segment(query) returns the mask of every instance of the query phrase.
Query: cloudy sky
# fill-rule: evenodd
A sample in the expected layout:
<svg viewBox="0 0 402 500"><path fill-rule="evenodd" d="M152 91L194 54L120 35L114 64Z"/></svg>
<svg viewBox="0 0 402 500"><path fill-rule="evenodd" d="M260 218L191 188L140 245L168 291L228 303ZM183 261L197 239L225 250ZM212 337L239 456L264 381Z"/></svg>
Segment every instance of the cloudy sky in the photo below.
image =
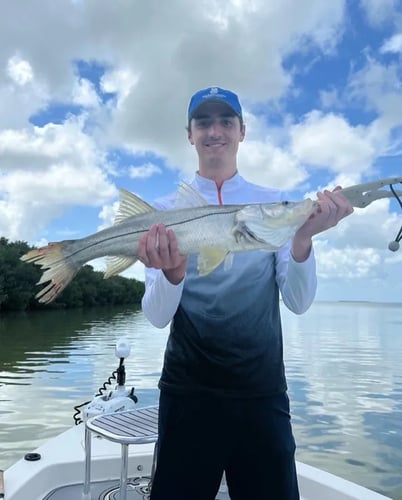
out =
<svg viewBox="0 0 402 500"><path fill-rule="evenodd" d="M173 190L178 180L189 179L196 168L196 153L186 140L186 105L194 90L215 84L238 92L245 111L247 134L239 153L239 169L248 180L284 189L296 200L325 187L346 186L385 177L402 176L402 0L223 0L145 0L29 0L4 3L0 22L0 234L10 240L23 240L35 245L68 238L79 238L111 223L118 203L118 187L129 189L149 202ZM339 226L315 238L319 278L318 299L402 301L402 250L393 254L387 248L402 224L402 212L396 200L379 200L363 210L358 210ZM127 275L142 277L144 272L137 263Z"/></svg>

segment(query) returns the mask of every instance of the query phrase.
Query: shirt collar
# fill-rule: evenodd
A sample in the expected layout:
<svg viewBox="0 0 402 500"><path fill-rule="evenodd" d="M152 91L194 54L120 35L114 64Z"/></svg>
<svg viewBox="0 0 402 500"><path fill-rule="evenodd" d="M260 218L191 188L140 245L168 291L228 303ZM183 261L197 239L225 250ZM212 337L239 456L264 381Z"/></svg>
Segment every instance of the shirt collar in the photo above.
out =
<svg viewBox="0 0 402 500"><path fill-rule="evenodd" d="M217 189L217 186L214 180L202 176L198 173L196 173L192 183L193 187L202 192L212 192L216 193ZM237 171L233 176L223 182L221 190L226 192L239 187L242 183L243 179Z"/></svg>

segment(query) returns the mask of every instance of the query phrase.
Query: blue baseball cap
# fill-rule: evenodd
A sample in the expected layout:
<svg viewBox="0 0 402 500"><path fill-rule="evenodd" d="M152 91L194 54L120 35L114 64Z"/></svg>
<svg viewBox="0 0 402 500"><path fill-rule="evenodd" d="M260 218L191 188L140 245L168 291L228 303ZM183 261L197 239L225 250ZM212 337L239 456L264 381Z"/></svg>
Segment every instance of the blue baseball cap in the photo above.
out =
<svg viewBox="0 0 402 500"><path fill-rule="evenodd" d="M218 102L226 104L230 108L242 119L242 108L238 96L230 90L226 90L216 86L212 86L198 91L191 97L188 108L188 121L190 122L193 117L195 112L200 106L206 102Z"/></svg>

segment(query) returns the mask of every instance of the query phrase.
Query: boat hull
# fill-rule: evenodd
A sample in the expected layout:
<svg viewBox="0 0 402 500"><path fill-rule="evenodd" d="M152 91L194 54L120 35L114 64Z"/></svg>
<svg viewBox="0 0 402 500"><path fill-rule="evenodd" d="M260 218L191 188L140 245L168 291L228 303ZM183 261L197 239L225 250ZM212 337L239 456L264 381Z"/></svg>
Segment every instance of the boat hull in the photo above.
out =
<svg viewBox="0 0 402 500"><path fill-rule="evenodd" d="M84 445L84 425L79 425L71 428L45 443L34 452L41 455L40 460L32 461L20 460L4 472L4 500L66 500L81 499L82 486L84 481L85 450ZM301 496L303 500L373 500L385 500L389 498L304 463L297 462L298 477ZM121 452L120 445L97 436L92 436L92 477L94 499L105 500L115 498L111 493L117 489L120 475ZM129 472L131 492L129 498L146 500L149 496L146 489L152 468L153 444L142 444L129 446ZM226 486L223 482L217 499L222 500L229 499Z"/></svg>

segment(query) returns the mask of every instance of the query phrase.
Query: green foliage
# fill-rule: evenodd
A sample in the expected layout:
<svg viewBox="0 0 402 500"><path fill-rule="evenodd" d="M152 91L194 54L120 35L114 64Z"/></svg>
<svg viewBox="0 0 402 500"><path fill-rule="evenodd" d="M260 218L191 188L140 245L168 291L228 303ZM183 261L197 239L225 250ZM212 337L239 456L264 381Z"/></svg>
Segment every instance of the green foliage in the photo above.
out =
<svg viewBox="0 0 402 500"><path fill-rule="evenodd" d="M103 273L96 271L89 265L84 266L73 280L54 302L46 306L38 303L34 296L40 289L36 285L40 278L42 272L38 266L22 262L19 258L31 249L25 241L10 242L5 238L0 238L0 311L54 308L66 308L89 307L140 303L144 290L144 284L136 280L117 276L104 280Z"/></svg>

